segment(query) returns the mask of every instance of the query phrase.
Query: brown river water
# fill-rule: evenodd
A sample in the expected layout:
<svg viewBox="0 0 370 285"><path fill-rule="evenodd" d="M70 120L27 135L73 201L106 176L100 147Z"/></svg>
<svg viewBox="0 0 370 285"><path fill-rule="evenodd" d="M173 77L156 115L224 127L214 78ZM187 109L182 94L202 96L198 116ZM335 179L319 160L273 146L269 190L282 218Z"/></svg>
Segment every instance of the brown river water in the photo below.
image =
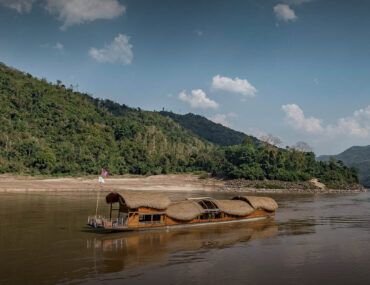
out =
<svg viewBox="0 0 370 285"><path fill-rule="evenodd" d="M280 207L275 217L259 221L173 229L104 234L94 232L86 227L87 216L95 214L96 192L45 192L41 193L0 193L0 284L275 284L370 284L370 193L338 195L290 194L268 194L276 199ZM181 200L187 197L210 196L217 198L230 198L238 193L202 192L168 192L172 200ZM104 202L104 195L100 195L99 213L107 214L108 207Z"/></svg>

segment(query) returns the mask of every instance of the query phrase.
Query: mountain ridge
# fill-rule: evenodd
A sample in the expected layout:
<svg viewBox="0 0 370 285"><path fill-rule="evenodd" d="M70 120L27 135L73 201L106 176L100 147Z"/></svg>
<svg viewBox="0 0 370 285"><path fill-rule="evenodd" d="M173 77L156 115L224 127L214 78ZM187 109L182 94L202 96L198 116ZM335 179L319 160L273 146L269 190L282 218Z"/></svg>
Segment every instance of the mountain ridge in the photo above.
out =
<svg viewBox="0 0 370 285"><path fill-rule="evenodd" d="M331 157L335 158L337 160L341 160L346 165L350 167L355 167L359 168L360 172L359 176L361 185L362 184L365 186L370 187L370 145L366 146L353 146L336 155L321 155L317 157L317 160L322 161L330 161Z"/></svg>
<svg viewBox="0 0 370 285"><path fill-rule="evenodd" d="M176 122L187 129L191 130L194 133L200 137L220 146L228 146L241 144L246 137L252 140L255 146L259 146L263 143L255 137L251 136L239 131L234 130L230 128L214 122L200 115L189 113L182 115L167 111L159 111L161 115L169 117Z"/></svg>

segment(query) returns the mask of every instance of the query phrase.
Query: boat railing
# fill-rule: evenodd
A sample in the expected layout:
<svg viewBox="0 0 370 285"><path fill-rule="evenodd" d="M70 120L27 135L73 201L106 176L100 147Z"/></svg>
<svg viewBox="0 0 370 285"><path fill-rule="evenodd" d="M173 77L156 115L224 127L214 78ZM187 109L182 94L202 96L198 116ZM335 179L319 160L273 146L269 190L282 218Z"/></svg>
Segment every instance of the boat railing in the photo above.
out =
<svg viewBox="0 0 370 285"><path fill-rule="evenodd" d="M120 218L107 218L104 216L89 216L88 219L88 225L93 227L96 228L118 228L127 227L127 224L128 220L126 217Z"/></svg>

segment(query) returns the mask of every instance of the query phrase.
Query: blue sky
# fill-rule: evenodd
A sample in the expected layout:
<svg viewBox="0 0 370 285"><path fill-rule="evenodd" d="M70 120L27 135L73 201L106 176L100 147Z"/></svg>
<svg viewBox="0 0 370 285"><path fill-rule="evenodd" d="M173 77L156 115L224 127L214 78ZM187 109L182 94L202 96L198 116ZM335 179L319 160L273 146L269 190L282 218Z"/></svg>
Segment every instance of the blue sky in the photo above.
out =
<svg viewBox="0 0 370 285"><path fill-rule="evenodd" d="M258 136L269 134L280 137L284 145L292 145L301 140L308 142L317 154L335 154L353 145L368 145L370 141L370 88L369 84L370 64L370 1L349 1L309 0L200 1L92 0L0 0L0 60L6 64L53 82L60 78L66 85L78 86L79 91L88 92L95 97L106 98L135 107L140 107L147 110L171 110L178 113L197 113L241 131Z"/></svg>

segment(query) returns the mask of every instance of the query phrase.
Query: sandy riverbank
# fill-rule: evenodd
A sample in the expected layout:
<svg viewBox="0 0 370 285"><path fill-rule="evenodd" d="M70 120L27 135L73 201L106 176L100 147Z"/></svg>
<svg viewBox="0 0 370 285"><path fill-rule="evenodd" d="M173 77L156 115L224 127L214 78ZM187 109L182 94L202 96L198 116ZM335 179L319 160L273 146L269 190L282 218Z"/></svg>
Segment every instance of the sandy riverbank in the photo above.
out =
<svg viewBox="0 0 370 285"><path fill-rule="evenodd" d="M98 177L66 178L58 178L46 179L38 177L0 175L0 192L15 192L38 191L95 191L100 190L107 191L111 190L118 191L130 190L173 191L216 191L220 189L224 186L224 182L213 179L199 179L198 175L186 174L174 174L170 175L160 175L144 177L114 177L105 179L105 183L101 185L98 181Z"/></svg>
<svg viewBox="0 0 370 285"><path fill-rule="evenodd" d="M35 192L58 191L157 191L211 191L234 192L273 193L355 193L367 191L362 186L358 185L358 188L338 190L330 189L326 188L324 184L319 183L315 180L308 182L257 181L239 180L233 180L225 181L211 178L205 179L200 179L198 175L190 174L169 174L171 175L141 176L134 177L130 176L113 177L106 179L104 184L99 184L97 176L82 177L76 178L49 178L25 176L0 175L0 192ZM276 186L276 189L271 188L272 185Z"/></svg>

